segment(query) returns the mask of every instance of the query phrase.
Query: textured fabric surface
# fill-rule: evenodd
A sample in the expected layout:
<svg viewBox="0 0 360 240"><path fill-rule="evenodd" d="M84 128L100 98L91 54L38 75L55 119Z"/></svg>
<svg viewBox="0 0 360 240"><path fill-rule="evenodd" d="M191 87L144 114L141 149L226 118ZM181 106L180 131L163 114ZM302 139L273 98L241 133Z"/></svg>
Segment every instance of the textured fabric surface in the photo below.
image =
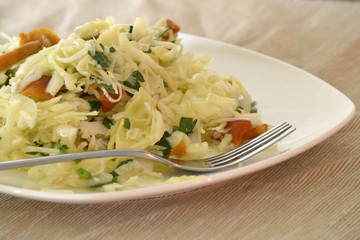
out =
<svg viewBox="0 0 360 240"><path fill-rule="evenodd" d="M301 68L324 80L342 92L354 102L357 108L354 119L336 134L308 151L273 167L225 182L178 194L154 198L98 204L64 204L35 201L0 194L0 239L360 239L360 113L360 5L360 1L294 1L276 0L180 1L140 0L135 1L95 0L28 1L14 0L0 2L0 31L13 35L43 26L52 28L64 38L74 27L98 17L114 16L118 22L132 23L138 15L154 22L163 16L172 19L181 26L183 32L194 34L245 47L272 56Z"/></svg>

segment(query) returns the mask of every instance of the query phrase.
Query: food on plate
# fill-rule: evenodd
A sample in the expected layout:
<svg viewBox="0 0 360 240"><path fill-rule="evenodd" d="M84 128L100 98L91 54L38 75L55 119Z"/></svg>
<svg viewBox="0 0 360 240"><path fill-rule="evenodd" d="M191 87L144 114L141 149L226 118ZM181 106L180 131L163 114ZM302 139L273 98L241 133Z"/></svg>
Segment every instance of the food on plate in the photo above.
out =
<svg viewBox="0 0 360 240"><path fill-rule="evenodd" d="M8 42L0 46L0 109L0 153L2 161L95 150L120 148L143 149L169 158L182 160L199 159L224 152L267 131L268 126L262 123L254 107L254 103L242 84L233 76L222 76L206 67L211 57L184 51L178 34L180 27L171 20L163 18L150 27L144 18L137 18L134 24L116 24L113 17L104 19L98 19L77 28L66 38L62 39L51 29L39 28L12 38L2 33ZM25 187L40 189L57 189L68 188L79 189L90 188L103 191L112 191L150 186L187 180L197 176L174 176L172 167L148 160L118 157L67 162L30 167L22 170L27 172L29 179Z"/></svg>

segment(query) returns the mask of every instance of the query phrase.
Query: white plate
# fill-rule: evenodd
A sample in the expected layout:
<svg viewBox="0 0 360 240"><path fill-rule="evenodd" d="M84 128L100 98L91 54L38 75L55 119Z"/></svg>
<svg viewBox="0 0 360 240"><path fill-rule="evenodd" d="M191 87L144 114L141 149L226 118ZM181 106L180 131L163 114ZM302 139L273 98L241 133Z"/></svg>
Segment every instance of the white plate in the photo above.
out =
<svg viewBox="0 0 360 240"><path fill-rule="evenodd" d="M16 196L32 199L56 202L89 203L145 198L181 192L220 182L254 172L274 165L290 158L314 146L332 135L344 126L352 117L355 111L354 104L340 92L320 79L306 72L288 64L267 56L239 47L182 33L183 43L186 51L191 50L197 52L211 55L213 60L209 67L224 75L234 75L241 81L257 103L257 107L264 122L274 125L283 121L289 122L295 126L297 130L278 144L279 150L288 150L273 157L256 157L244 163L244 167L207 174L202 178L179 183L140 189L106 193L88 192L74 193L44 192L20 188L23 176L10 171L3 171L0 175L0 192Z"/></svg>

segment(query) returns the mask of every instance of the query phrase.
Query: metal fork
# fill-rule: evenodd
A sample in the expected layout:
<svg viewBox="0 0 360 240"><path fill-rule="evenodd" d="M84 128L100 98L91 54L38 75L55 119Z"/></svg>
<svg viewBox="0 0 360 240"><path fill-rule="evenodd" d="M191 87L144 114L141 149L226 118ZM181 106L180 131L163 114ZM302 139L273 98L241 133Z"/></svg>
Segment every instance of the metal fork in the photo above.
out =
<svg viewBox="0 0 360 240"><path fill-rule="evenodd" d="M99 158L118 157L123 156L148 159L164 163L175 167L181 169L198 172L207 172L214 171L229 167L239 163L247 159L274 144L293 132L295 129L291 124L284 122L272 128L263 134L255 138L247 143L236 148L228 152L205 159L193 160L186 160L168 159L147 151L130 149L122 149L104 150L74 153L42 157L0 162L0 170L5 170L54 163L69 161L89 159Z"/></svg>

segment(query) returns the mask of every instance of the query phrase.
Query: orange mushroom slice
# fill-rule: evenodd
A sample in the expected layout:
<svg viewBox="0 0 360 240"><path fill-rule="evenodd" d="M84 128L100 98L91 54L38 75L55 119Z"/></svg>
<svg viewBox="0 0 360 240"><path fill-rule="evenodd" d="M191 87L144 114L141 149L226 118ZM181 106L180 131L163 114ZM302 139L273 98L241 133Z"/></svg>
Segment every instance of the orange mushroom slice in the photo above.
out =
<svg viewBox="0 0 360 240"><path fill-rule="evenodd" d="M186 156L187 152L186 143L182 141L179 143L171 149L170 155L173 156L175 156L181 158Z"/></svg>
<svg viewBox="0 0 360 240"><path fill-rule="evenodd" d="M46 89L49 82L51 78L51 76L48 76L44 75L39 79L37 80L32 82L26 86L22 92L23 95L30 97L34 99L43 100L47 100L52 98L53 97L50 93L46 92Z"/></svg>
<svg viewBox="0 0 360 240"><path fill-rule="evenodd" d="M0 72L5 70L22 60L31 55L41 50L42 44L42 42L38 40L30 42L29 42L17 48L2 55L0 55Z"/></svg>
<svg viewBox="0 0 360 240"><path fill-rule="evenodd" d="M40 29L35 29L26 34L25 33L21 33L19 34L20 40L19 44L20 46L25 44L26 43L38 40L42 41L43 47L49 47L54 45L58 43L60 40L59 36L51 29L47 28L38 28Z"/></svg>
<svg viewBox="0 0 360 240"><path fill-rule="evenodd" d="M255 138L264 133L268 130L268 125L266 124L261 124L254 127L251 122L250 120L244 119L238 119L231 121L227 122L227 124L225 128L227 129L227 133L231 135L233 140L230 142L237 146L238 145L244 140L250 140Z"/></svg>
<svg viewBox="0 0 360 240"><path fill-rule="evenodd" d="M38 52L44 47L49 47L58 43L60 39L56 33L52 30L48 28L42 28L38 29L35 29L26 34L21 32L19 35L20 38L19 47L15 49L4 54L0 55L0 72L5 70L29 56Z"/></svg>

